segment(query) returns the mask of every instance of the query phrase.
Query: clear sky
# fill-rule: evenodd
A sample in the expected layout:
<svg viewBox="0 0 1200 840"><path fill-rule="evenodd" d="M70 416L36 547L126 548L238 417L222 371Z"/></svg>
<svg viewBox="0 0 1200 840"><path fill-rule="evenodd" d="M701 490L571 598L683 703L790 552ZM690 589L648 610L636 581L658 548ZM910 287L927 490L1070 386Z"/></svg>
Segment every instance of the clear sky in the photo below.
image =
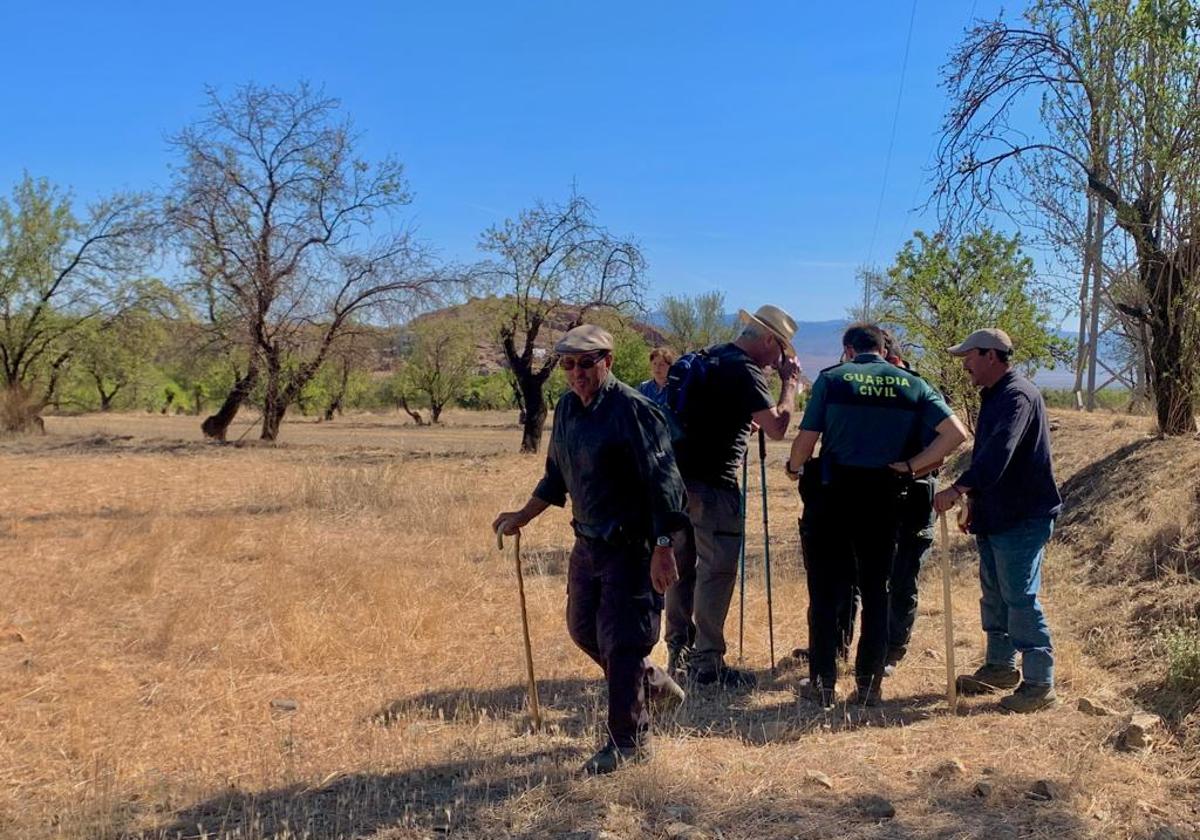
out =
<svg viewBox="0 0 1200 840"><path fill-rule="evenodd" d="M304 78L340 98L363 136L365 157L394 154L405 163L415 197L410 216L419 233L447 259L475 260L478 232L538 199L562 199L573 184L598 207L601 224L641 241L648 261L652 303L663 294L723 290L731 307L777 302L803 321L839 318L856 296L854 269L869 260L886 263L915 228L934 224L916 208L928 195L927 171L945 103L937 73L971 18L995 15L995 0L915 0L899 0L854 3L568 2L324 2L268 0L196 3L0 1L0 187L6 195L24 170L72 188L82 200L114 189L163 187L172 157L165 138L201 115L205 84L227 91L245 81L289 87ZM911 16L912 34L888 179L883 179Z"/></svg>

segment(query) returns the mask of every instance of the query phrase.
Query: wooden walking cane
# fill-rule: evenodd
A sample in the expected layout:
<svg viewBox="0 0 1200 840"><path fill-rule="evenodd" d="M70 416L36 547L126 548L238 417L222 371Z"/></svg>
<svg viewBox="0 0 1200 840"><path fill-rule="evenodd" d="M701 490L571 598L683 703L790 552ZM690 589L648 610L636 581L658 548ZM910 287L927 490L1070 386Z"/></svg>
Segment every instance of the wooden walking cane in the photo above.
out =
<svg viewBox="0 0 1200 840"><path fill-rule="evenodd" d="M530 636L522 569L520 543L520 531L514 536L514 555L518 585L519 601L522 623L525 659L527 670L529 704L534 730L541 730L540 709L538 691L534 673ZM497 542L499 550L503 550L503 534L497 529Z"/></svg>
<svg viewBox="0 0 1200 840"><path fill-rule="evenodd" d="M764 538L764 558L765 568L770 660L770 672L775 675L776 668L774 648L773 613L770 556L767 487L765 434L760 426L758 433L762 491L762 511Z"/></svg>
<svg viewBox="0 0 1200 840"><path fill-rule="evenodd" d="M738 659L739 664L743 662L746 567L746 530L748 461L747 452L743 451L742 480L740 504L741 524L741 539L739 555L739 636Z"/></svg>
<svg viewBox="0 0 1200 840"><path fill-rule="evenodd" d="M939 550L943 575L944 621L946 656L947 701L952 711L956 709L956 686L951 569L949 545L949 530L945 513L939 513L940 533L940 543Z"/></svg>

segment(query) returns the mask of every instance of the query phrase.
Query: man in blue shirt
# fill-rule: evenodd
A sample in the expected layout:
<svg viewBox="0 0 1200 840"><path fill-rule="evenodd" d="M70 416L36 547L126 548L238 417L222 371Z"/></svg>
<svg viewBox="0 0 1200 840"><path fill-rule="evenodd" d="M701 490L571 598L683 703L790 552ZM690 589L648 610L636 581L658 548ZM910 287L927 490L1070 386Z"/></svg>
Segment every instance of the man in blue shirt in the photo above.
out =
<svg viewBox="0 0 1200 840"><path fill-rule="evenodd" d="M878 326L855 323L843 335L844 350L852 360L823 371L816 380L786 467L790 477L799 478L820 439L822 495L826 507L817 556L806 559L810 606L810 678L806 695L826 708L834 705L837 673L838 613L849 587L857 585L862 601L862 626L855 661L857 691L851 702L874 706L880 699L889 635L888 583L896 547L901 514L900 503L905 484L943 460L966 440L966 430L929 383L883 360L884 338ZM919 451L914 444L926 429L934 435L931 443Z"/></svg>
<svg viewBox="0 0 1200 840"><path fill-rule="evenodd" d="M974 385L981 389L981 404L970 468L950 487L935 495L934 506L940 512L949 511L963 495L970 500L968 530L975 535L980 555L981 617L987 640L985 664L973 674L958 677L958 691L963 694L983 694L1016 687L1015 692L1001 699L1001 707L1013 712L1034 712L1057 702L1053 684L1053 648L1044 612L1038 597L1044 549L1063 505L1052 470L1048 422L1042 395L1030 381L1011 369L1012 341L1001 329L981 329L947 351L960 358ZM1021 653L1021 672L1016 669L1017 653Z"/></svg>

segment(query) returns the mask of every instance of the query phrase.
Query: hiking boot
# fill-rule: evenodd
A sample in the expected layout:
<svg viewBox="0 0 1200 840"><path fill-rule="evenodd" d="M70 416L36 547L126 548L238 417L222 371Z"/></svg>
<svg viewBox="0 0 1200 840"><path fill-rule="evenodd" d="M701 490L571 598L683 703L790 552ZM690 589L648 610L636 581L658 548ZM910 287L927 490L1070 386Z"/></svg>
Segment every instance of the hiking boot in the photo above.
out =
<svg viewBox="0 0 1200 840"><path fill-rule="evenodd" d="M959 675L956 680L956 687L959 694L968 696L997 693L1002 690L1016 688L1020 682L1020 673L1018 669L1007 666L991 664L985 664L970 675Z"/></svg>
<svg viewBox="0 0 1200 840"><path fill-rule="evenodd" d="M679 646L668 646L668 656L666 672L669 676L673 678L686 671L688 662L692 651L691 645L681 645Z"/></svg>
<svg viewBox="0 0 1200 840"><path fill-rule="evenodd" d="M730 667L723 664L716 669L712 670L698 671L692 679L699 685L719 685L723 688L732 689L741 689L754 688L757 684L757 678L750 672Z"/></svg>
<svg viewBox="0 0 1200 840"><path fill-rule="evenodd" d="M1001 707L1008 711L1016 713L1032 713L1050 707L1057 704L1057 698L1053 685L1035 684L1022 681L1018 688L1011 694L1002 698L1000 702Z"/></svg>
<svg viewBox="0 0 1200 840"><path fill-rule="evenodd" d="M672 713L679 709L686 700L686 691L661 668L653 666L646 675L647 695L652 712L656 714L667 714Z"/></svg>
<svg viewBox="0 0 1200 840"><path fill-rule="evenodd" d="M613 772L626 763L635 762L643 760L648 756L648 750L644 747L620 747L610 742L603 747L584 763L582 767L582 772L588 775L603 775Z"/></svg>
<svg viewBox="0 0 1200 840"><path fill-rule="evenodd" d="M878 706L882 699L881 687L875 682L870 685L859 685L856 690L847 700L848 705L856 705L868 707Z"/></svg>
<svg viewBox="0 0 1200 840"><path fill-rule="evenodd" d="M805 678L800 681L798 693L801 698L813 703L823 710L828 711L836 705L837 695L835 686L826 687L819 679L815 684L810 678Z"/></svg>

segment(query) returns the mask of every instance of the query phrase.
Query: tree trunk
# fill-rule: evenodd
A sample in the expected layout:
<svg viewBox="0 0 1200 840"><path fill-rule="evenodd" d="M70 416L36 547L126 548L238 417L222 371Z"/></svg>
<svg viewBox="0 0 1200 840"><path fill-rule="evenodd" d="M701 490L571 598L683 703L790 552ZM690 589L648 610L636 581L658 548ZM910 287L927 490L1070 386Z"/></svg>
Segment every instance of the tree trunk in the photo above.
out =
<svg viewBox="0 0 1200 840"><path fill-rule="evenodd" d="M261 440L273 442L277 440L282 420L286 412L287 406L285 401L278 398L268 401L264 409Z"/></svg>
<svg viewBox="0 0 1200 840"><path fill-rule="evenodd" d="M1187 435L1196 432L1195 415L1196 385L1191 364L1192 348L1185 348L1183 338L1184 326L1187 319L1182 311L1187 278L1184 272L1167 260L1143 261L1141 272L1149 300L1151 341L1150 346L1152 384L1160 433L1172 436Z"/></svg>
<svg viewBox="0 0 1200 840"><path fill-rule="evenodd" d="M440 416L445 405L435 402L431 404L431 424L438 424L440 421Z"/></svg>
<svg viewBox="0 0 1200 840"><path fill-rule="evenodd" d="M226 438L227 432L241 405L256 385L258 376L257 366L252 364L245 375L236 381L233 387L216 413L206 418L202 423L202 431L206 437L224 442Z"/></svg>
<svg viewBox="0 0 1200 840"><path fill-rule="evenodd" d="M264 398L263 413L260 440L272 442L276 441L287 404L283 397L281 376L282 372L281 366L276 358L268 357L266 361L267 369L267 377L264 390Z"/></svg>
<svg viewBox="0 0 1200 840"><path fill-rule="evenodd" d="M524 414L522 442L520 452L533 454L539 451L545 419L548 413L548 409L543 391L543 386L546 377L535 375L519 376L525 410Z"/></svg>
<svg viewBox="0 0 1200 840"><path fill-rule="evenodd" d="M414 421L419 426L424 425L424 421L420 413L409 408L406 397L402 395L399 398L399 405Z"/></svg>

